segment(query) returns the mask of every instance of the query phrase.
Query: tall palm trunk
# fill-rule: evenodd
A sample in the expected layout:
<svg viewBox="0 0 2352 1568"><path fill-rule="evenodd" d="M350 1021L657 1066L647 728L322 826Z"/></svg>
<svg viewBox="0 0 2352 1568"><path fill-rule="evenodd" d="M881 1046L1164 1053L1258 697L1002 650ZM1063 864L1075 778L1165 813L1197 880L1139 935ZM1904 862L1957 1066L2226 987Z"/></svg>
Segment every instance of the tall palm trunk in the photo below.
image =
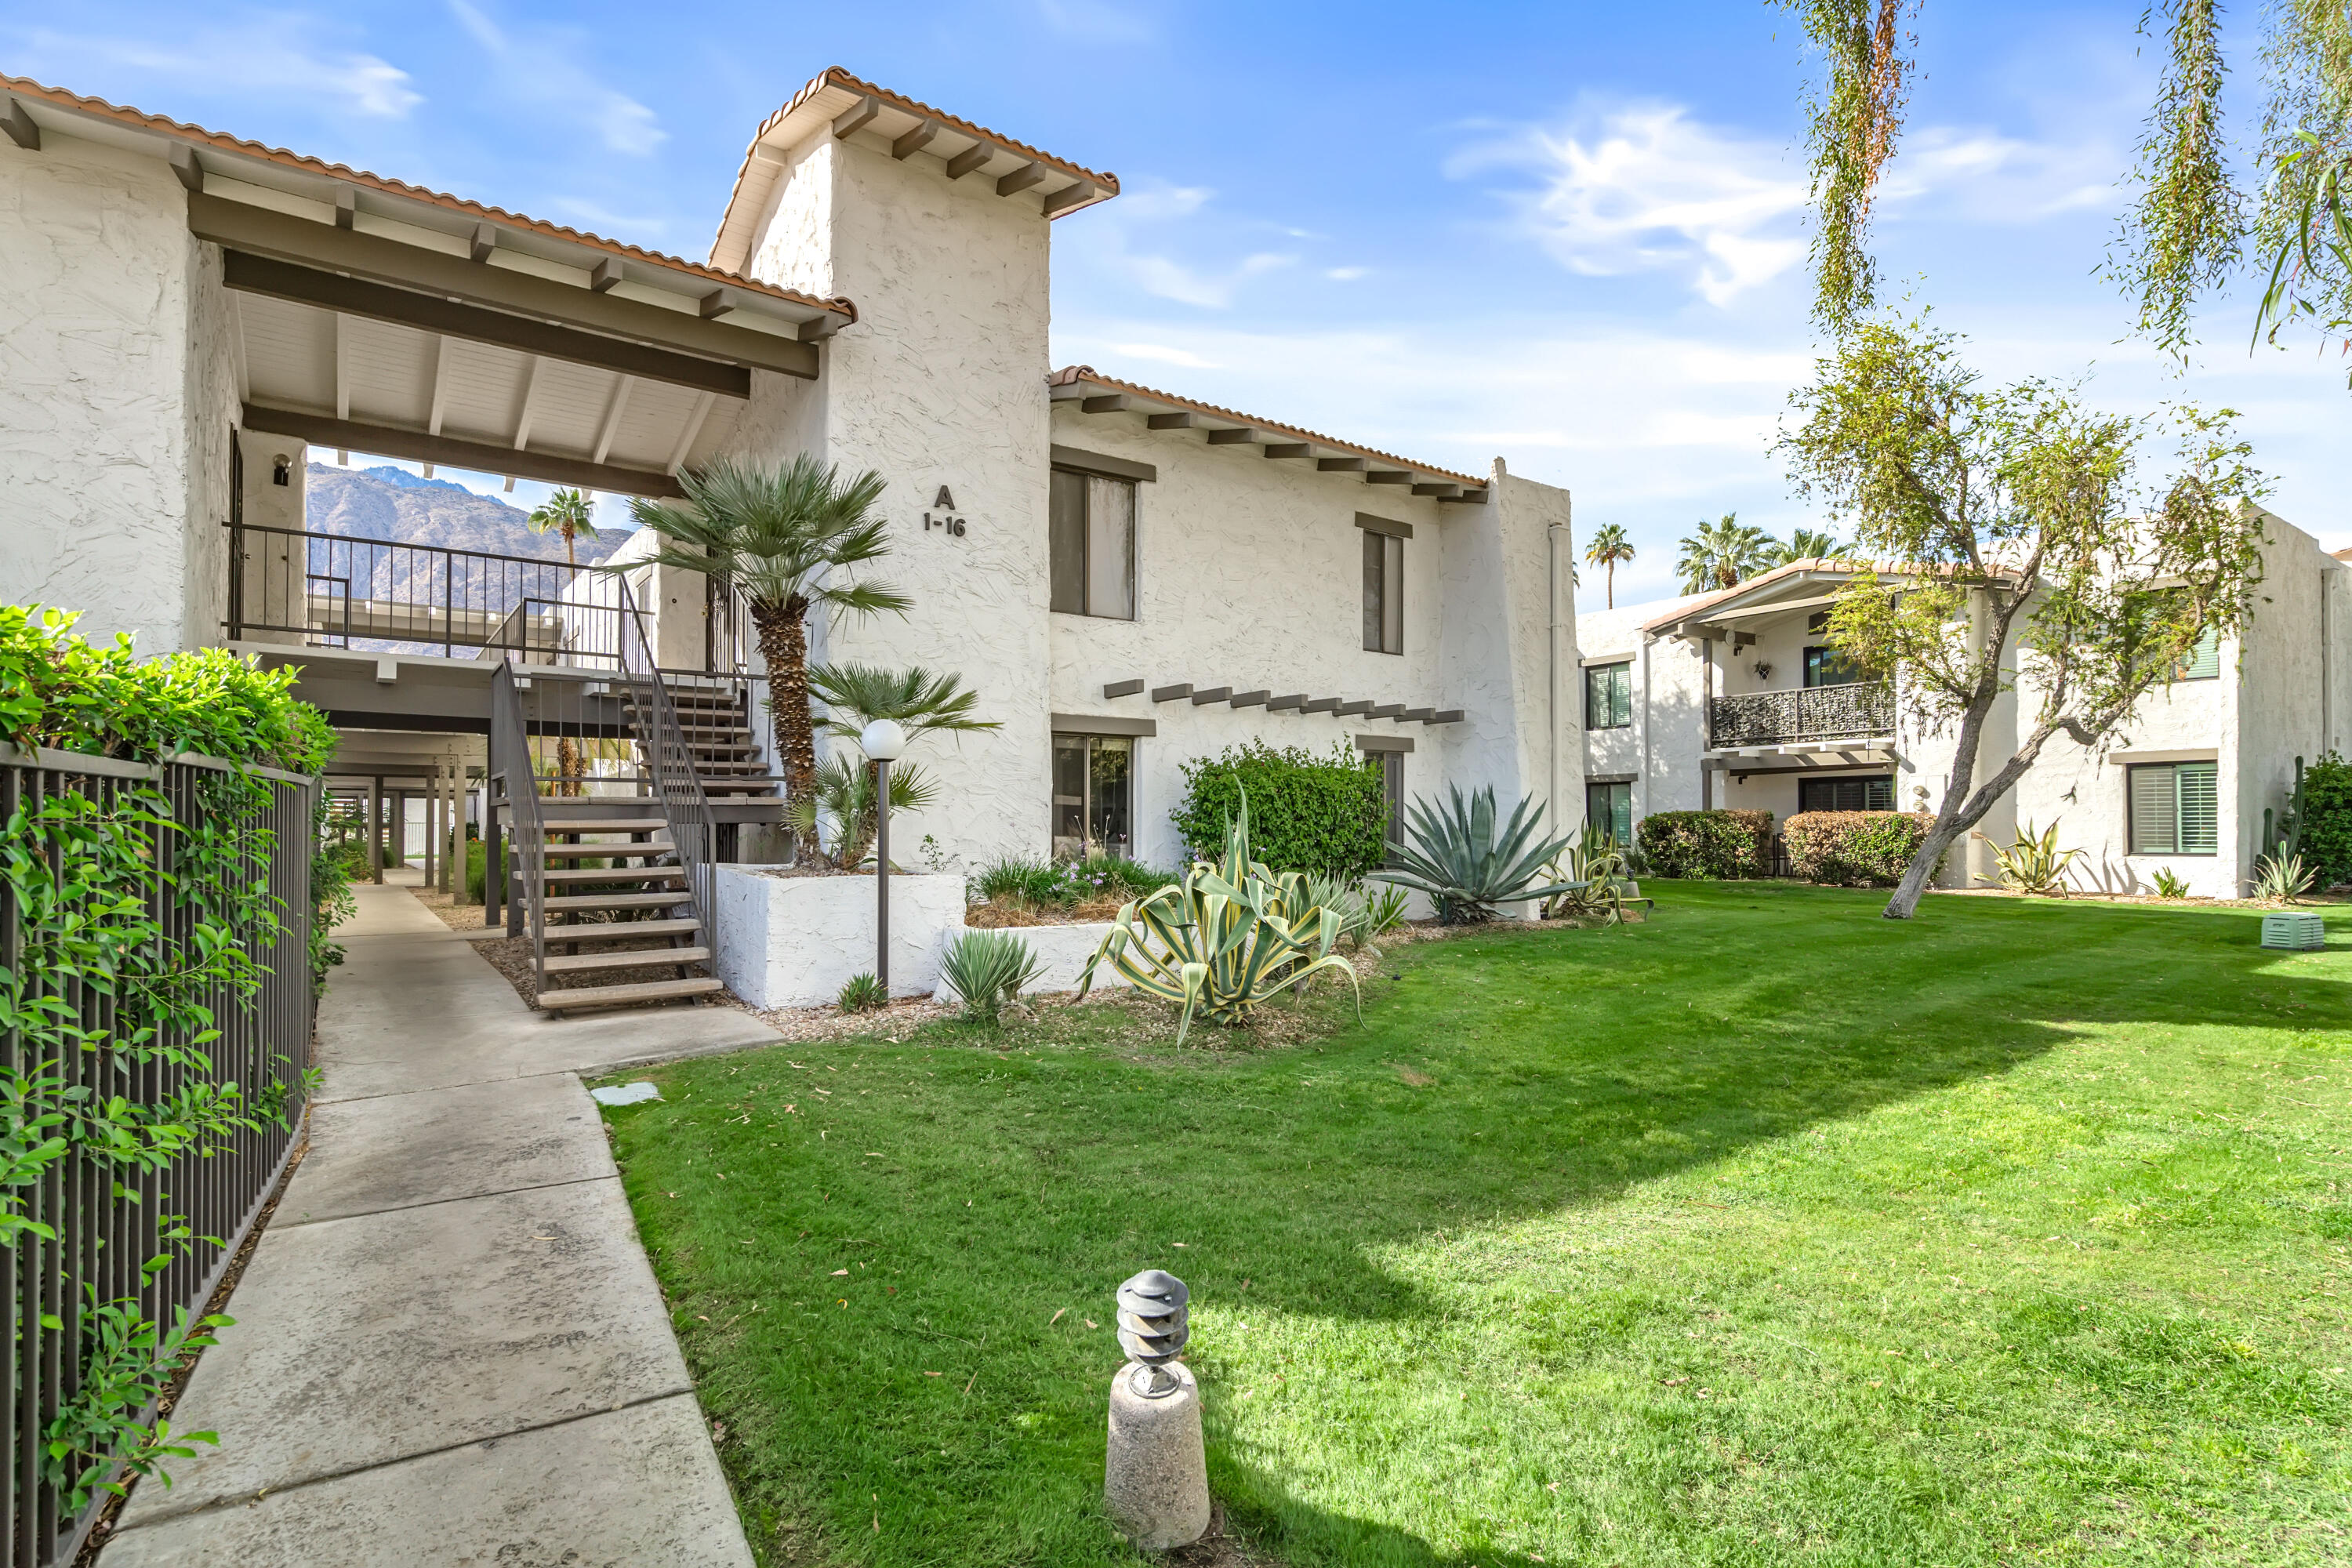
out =
<svg viewBox="0 0 2352 1568"><path fill-rule="evenodd" d="M1613 611L1613 574L1614 560L1605 563L1606 599L1606 607Z"/></svg>
<svg viewBox="0 0 2352 1568"><path fill-rule="evenodd" d="M814 790L816 770L807 677L806 597L795 595L780 606L771 602L752 601L750 608L770 682L772 731L775 746L782 763L788 802L808 799ZM821 847L814 826L798 835L796 853L807 862L814 860Z"/></svg>

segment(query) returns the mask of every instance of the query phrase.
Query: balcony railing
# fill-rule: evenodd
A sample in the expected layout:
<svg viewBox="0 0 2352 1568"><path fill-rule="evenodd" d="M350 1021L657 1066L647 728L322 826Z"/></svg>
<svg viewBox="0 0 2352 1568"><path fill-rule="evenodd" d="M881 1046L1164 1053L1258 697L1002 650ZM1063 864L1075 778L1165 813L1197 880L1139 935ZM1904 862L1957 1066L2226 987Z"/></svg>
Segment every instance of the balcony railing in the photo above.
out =
<svg viewBox="0 0 2352 1568"><path fill-rule="evenodd" d="M1719 748L1892 736L1896 720L1892 688L1883 683L1864 682L1762 691L1717 698L1710 702L1709 744Z"/></svg>

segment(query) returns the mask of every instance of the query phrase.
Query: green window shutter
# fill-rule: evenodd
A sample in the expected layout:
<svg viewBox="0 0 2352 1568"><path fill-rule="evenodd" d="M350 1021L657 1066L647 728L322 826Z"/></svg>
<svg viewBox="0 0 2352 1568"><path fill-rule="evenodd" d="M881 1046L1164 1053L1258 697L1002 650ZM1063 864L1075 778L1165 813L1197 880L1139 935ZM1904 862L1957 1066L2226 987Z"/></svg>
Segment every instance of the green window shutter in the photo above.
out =
<svg viewBox="0 0 2352 1568"><path fill-rule="evenodd" d="M1621 845L1633 844L1632 788L1631 784L1621 784L1612 786L1612 830L1614 840Z"/></svg>
<svg viewBox="0 0 2352 1568"><path fill-rule="evenodd" d="M2145 764L2128 768L2131 854L2168 854L2177 852L2178 801L2174 764Z"/></svg>
<svg viewBox="0 0 2352 1568"><path fill-rule="evenodd" d="M1611 718L1613 728L1630 726L1631 715L1630 663L1613 667L1611 673Z"/></svg>
<svg viewBox="0 0 2352 1568"><path fill-rule="evenodd" d="M2185 854L2215 854L2218 848L2218 765L2210 762L2177 763L2174 770L2177 785L2179 852Z"/></svg>
<svg viewBox="0 0 2352 1568"><path fill-rule="evenodd" d="M2184 660L2176 669L2174 679L2178 680L2219 679L2221 673L2220 661L2220 636L2218 630L2208 630L2192 647Z"/></svg>

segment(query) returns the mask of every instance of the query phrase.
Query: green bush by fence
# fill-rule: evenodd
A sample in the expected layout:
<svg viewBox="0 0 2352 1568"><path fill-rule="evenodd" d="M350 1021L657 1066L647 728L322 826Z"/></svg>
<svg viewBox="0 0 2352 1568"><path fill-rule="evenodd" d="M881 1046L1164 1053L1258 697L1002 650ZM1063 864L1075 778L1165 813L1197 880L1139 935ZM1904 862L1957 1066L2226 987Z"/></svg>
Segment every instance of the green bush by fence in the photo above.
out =
<svg viewBox="0 0 2352 1568"><path fill-rule="evenodd" d="M2321 888L2352 881L2352 763L2332 752L2317 759L2305 773L2305 814L2299 853L2315 872Z"/></svg>
<svg viewBox="0 0 2352 1568"><path fill-rule="evenodd" d="M1196 758L1181 765L1188 788L1171 819L1194 858L1213 858L1221 852L1228 826L1239 814L1243 791L1246 790L1253 851L1269 868L1318 873L1353 880L1381 865L1385 857L1386 799L1381 771L1339 742L1328 755L1318 756L1301 747L1275 748L1255 741L1230 748L1220 756Z"/></svg>
<svg viewBox="0 0 2352 1568"><path fill-rule="evenodd" d="M1932 814L1860 811L1801 813L1788 817L1782 826L1782 839L1795 874L1807 881L1843 886L1892 886L1900 880L1934 821Z"/></svg>
<svg viewBox="0 0 2352 1568"><path fill-rule="evenodd" d="M1637 830L1641 847L1654 875L1670 878L1735 879L1763 878L1770 874L1774 815L1769 811L1718 810L1657 812L1643 818Z"/></svg>

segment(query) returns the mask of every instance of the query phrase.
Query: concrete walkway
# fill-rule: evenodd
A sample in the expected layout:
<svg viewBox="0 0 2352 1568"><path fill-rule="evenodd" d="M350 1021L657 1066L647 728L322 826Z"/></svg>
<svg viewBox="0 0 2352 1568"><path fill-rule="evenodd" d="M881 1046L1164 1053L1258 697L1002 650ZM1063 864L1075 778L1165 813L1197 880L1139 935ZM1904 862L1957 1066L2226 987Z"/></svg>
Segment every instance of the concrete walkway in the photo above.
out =
<svg viewBox="0 0 2352 1568"><path fill-rule="evenodd" d="M168 1466L175 1484L136 1489L102 1568L177 1564L352 1568L461 1564L751 1568L751 1558L581 1072L740 1046L775 1037L763 1024L729 1008L660 1008L551 1022L524 1007L506 981L401 886L365 887L320 1017L321 1088L312 1112L311 1144L227 1309L237 1321L204 1357L172 1421L178 1430L216 1430L221 1444Z"/></svg>

